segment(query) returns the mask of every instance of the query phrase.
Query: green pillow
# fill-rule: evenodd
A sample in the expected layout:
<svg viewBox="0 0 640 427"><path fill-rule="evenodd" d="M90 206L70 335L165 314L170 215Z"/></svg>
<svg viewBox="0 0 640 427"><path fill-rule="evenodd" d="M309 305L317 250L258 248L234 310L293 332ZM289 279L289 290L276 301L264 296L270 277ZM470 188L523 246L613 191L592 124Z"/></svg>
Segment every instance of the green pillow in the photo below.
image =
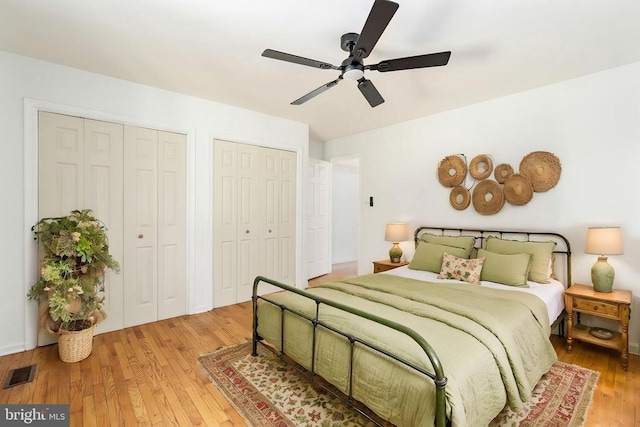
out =
<svg viewBox="0 0 640 427"><path fill-rule="evenodd" d="M488 281L512 286L523 287L530 287L527 283L527 276L529 271L531 256L530 254L501 254L488 251L484 249L478 249L478 258L484 258L484 262L481 273L481 281Z"/></svg>
<svg viewBox="0 0 640 427"><path fill-rule="evenodd" d="M429 243L423 241L420 242L408 267L408 269L430 271L436 273L440 273L442 264L443 256L445 252L460 258L468 258L468 256L465 249Z"/></svg>
<svg viewBox="0 0 640 427"><path fill-rule="evenodd" d="M555 247L556 243L552 241L538 242L525 242L501 239L494 237L489 237L486 241L485 249L491 252L503 254L530 254L532 258L530 271L528 276L529 280L541 283L550 283L549 267L553 251Z"/></svg>
<svg viewBox="0 0 640 427"><path fill-rule="evenodd" d="M470 258L469 257L475 244L475 238L471 236L447 236L437 235L426 233L420 236L420 240L429 243L465 249L467 253L466 258Z"/></svg>

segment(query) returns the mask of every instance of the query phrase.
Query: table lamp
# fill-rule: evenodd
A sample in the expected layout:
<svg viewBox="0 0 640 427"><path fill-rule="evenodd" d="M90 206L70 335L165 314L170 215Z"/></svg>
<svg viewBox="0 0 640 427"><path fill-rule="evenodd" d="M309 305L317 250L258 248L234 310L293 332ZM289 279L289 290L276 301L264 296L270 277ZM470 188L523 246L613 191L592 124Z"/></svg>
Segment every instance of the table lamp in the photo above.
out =
<svg viewBox="0 0 640 427"><path fill-rule="evenodd" d="M591 279L595 290L599 292L611 292L615 276L615 272L613 268L607 261L607 255L618 255L623 254L623 248L620 227L590 227L588 229L585 249L585 253L599 255L598 259L591 269Z"/></svg>
<svg viewBox="0 0 640 427"><path fill-rule="evenodd" d="M399 246L399 242L408 240L409 230L407 224L403 223L390 223L386 225L385 234L385 240L393 243L392 247L389 251L390 261L394 263L399 263L403 254L402 250Z"/></svg>

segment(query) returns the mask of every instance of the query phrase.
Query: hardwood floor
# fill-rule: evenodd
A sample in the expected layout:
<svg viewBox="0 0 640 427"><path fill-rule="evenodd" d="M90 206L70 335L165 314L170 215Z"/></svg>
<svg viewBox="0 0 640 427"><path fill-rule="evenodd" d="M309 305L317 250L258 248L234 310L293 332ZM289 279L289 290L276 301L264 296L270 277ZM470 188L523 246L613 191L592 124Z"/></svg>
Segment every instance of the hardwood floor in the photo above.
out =
<svg viewBox="0 0 640 427"><path fill-rule="evenodd" d="M240 416L210 382L198 364L197 357L222 347L248 340L251 335L251 303L243 303L200 314L175 318L95 336L93 355L81 362L69 364L60 361L57 352L57 344L0 358L0 379L4 380L9 370L37 363L37 371L33 382L0 390L0 403L70 403L70 426L109 426L141 425L158 426L171 425L242 426L246 425ZM564 340L554 335L552 341L560 360L602 372L586 426L640 426L640 356L630 355L628 371L623 371L618 353L577 342L572 353L567 353ZM354 264L335 265L334 273L312 280L311 285L356 274Z"/></svg>

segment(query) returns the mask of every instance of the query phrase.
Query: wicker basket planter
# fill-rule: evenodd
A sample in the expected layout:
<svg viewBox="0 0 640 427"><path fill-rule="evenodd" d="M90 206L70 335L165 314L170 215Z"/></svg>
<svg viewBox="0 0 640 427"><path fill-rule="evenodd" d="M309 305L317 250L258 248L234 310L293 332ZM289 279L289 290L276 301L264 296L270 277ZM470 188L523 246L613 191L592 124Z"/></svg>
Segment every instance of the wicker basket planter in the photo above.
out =
<svg viewBox="0 0 640 427"><path fill-rule="evenodd" d="M62 361L70 363L77 362L85 359L91 354L93 341L94 330L96 325L95 324L88 328L78 331L69 331L60 329L58 332L58 343L59 355Z"/></svg>

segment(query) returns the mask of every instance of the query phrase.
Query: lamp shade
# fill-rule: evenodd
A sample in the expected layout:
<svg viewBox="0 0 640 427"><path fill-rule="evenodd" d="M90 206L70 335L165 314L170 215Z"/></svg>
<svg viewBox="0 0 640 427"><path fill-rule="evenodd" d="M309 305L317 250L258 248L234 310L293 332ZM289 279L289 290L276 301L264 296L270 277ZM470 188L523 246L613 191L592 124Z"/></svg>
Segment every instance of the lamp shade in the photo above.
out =
<svg viewBox="0 0 640 427"><path fill-rule="evenodd" d="M618 255L623 254L623 247L620 227L590 227L588 229L585 249L585 253L600 255Z"/></svg>
<svg viewBox="0 0 640 427"><path fill-rule="evenodd" d="M385 240L392 242L400 242L408 240L409 236L409 229L407 224L403 223L390 223L386 225L385 234Z"/></svg>

